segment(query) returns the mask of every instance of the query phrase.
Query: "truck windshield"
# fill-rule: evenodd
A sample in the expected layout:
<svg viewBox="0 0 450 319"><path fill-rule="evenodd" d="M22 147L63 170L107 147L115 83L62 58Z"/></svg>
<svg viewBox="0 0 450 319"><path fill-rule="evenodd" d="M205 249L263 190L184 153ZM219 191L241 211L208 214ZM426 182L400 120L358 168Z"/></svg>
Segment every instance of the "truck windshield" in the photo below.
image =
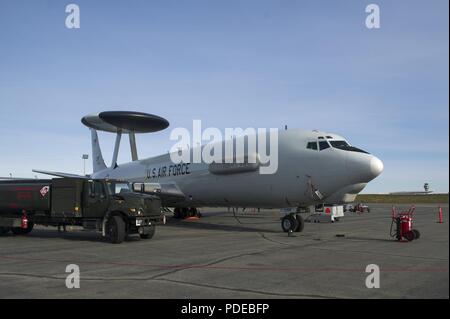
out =
<svg viewBox="0 0 450 319"><path fill-rule="evenodd" d="M119 194L122 192L130 192L131 190L130 184L127 182L108 182L108 186L111 193L112 194Z"/></svg>

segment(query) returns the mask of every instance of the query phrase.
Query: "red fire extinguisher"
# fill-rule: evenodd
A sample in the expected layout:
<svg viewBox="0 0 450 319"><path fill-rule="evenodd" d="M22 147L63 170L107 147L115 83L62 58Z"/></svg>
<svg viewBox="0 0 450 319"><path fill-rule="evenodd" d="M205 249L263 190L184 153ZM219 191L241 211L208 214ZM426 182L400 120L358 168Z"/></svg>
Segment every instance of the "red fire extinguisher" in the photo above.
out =
<svg viewBox="0 0 450 319"><path fill-rule="evenodd" d="M28 227L28 219L27 215L25 211L23 211L21 222L21 228L23 229L27 229Z"/></svg>
<svg viewBox="0 0 450 319"><path fill-rule="evenodd" d="M405 238L409 241L420 238L420 232L413 228L413 214L416 206L411 206L409 210L403 212L397 213L394 206L392 210L391 236L395 238L400 241ZM395 232L392 231L394 223L397 226Z"/></svg>
<svg viewBox="0 0 450 319"><path fill-rule="evenodd" d="M409 240L413 240L414 238L414 236L410 237L413 239L409 239L409 237L412 233L412 218L410 214L406 213L401 213L399 217L400 219L401 229L401 235Z"/></svg>

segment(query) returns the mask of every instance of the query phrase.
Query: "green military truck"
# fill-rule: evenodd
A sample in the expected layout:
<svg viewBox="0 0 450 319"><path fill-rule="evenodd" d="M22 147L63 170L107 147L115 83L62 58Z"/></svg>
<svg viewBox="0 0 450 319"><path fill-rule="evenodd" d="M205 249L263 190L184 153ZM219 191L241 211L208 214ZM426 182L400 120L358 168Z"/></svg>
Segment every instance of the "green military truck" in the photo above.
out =
<svg viewBox="0 0 450 319"><path fill-rule="evenodd" d="M99 231L113 243L122 243L127 235L137 234L144 239L152 238L155 232L155 225L162 220L161 200L157 195L134 192L131 184L127 182L114 180L96 180L77 178L53 178L55 179L17 180L0 181L0 235L11 232L16 235L24 235L30 233L35 225L55 226L64 228L68 225L81 226L85 229Z"/></svg>

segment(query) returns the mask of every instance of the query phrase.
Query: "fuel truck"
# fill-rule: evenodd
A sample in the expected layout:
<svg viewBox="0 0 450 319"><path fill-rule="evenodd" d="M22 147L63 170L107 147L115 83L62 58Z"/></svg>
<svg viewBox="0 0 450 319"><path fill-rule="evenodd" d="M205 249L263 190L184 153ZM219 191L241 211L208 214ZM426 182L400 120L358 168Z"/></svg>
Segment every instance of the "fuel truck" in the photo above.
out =
<svg viewBox="0 0 450 319"><path fill-rule="evenodd" d="M138 234L142 239L151 239L155 233L155 225L161 221L163 217L161 206L161 199L155 194L146 194L133 191L133 185L125 181L111 180L97 180L78 178L53 178L55 179L15 180L0 181L0 236L11 232L16 235L26 235L33 230L34 225L54 226L64 228L69 225L82 227L87 230L99 231L113 243L122 243L128 235Z"/></svg>

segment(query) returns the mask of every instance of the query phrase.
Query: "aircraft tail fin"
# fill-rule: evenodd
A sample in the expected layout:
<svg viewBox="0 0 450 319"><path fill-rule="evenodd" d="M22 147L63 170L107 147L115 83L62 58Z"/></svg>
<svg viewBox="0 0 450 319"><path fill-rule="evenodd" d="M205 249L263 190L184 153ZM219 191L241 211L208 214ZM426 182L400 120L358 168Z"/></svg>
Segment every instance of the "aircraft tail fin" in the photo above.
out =
<svg viewBox="0 0 450 319"><path fill-rule="evenodd" d="M90 129L91 131L92 152L93 168L93 173L103 170L107 168L104 161L99 143L97 131L94 129Z"/></svg>

